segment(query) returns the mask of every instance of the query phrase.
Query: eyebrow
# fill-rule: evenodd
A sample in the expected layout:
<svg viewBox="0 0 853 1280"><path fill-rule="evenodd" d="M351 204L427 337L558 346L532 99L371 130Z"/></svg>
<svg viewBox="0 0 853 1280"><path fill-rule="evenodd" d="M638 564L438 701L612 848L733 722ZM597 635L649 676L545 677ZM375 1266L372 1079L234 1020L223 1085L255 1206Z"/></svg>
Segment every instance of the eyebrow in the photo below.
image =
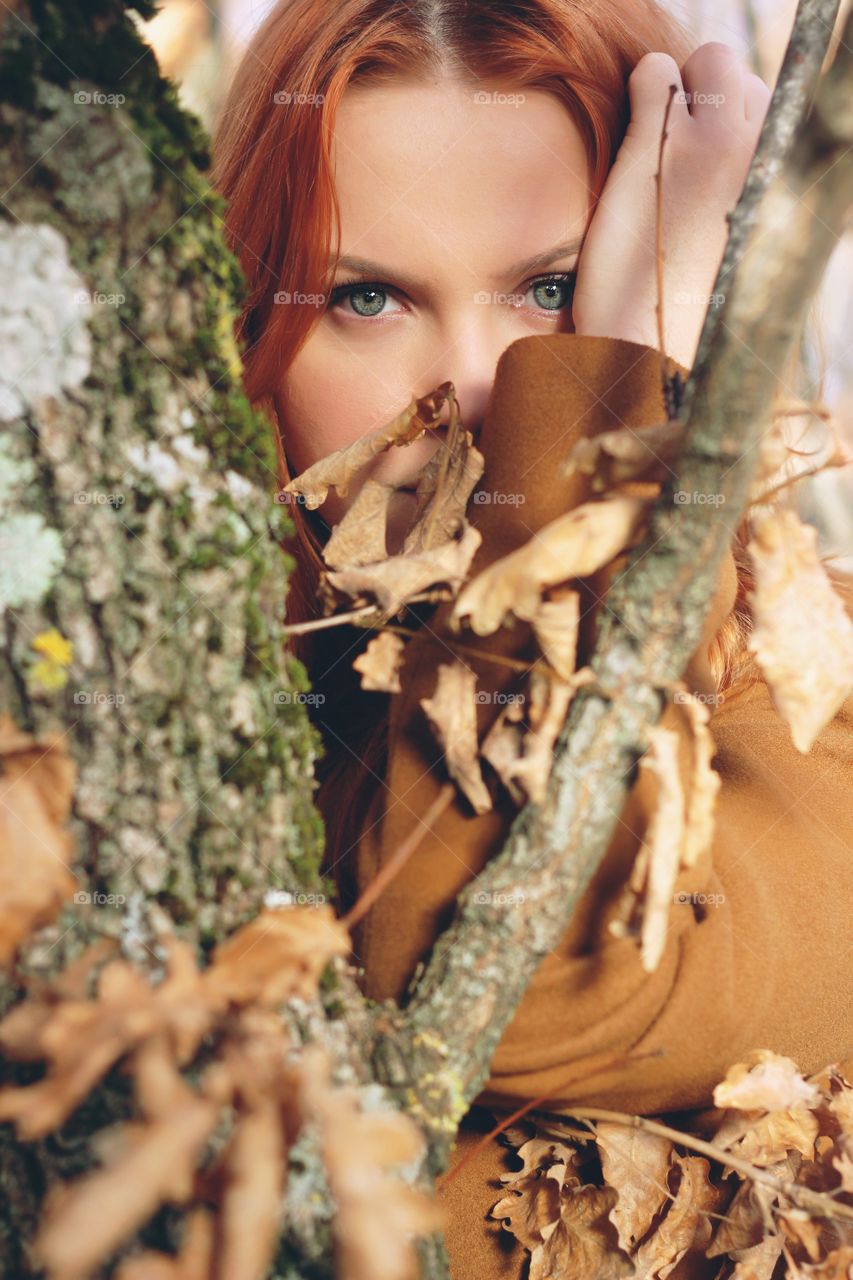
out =
<svg viewBox="0 0 853 1280"><path fill-rule="evenodd" d="M583 244L583 235L574 239L562 242L532 257L516 263L508 268L507 274L513 278L547 266L558 259L577 253ZM417 284L411 277L370 260L350 255L344 255L338 259L330 258L329 268L337 267L380 279L394 277L407 287Z"/></svg>

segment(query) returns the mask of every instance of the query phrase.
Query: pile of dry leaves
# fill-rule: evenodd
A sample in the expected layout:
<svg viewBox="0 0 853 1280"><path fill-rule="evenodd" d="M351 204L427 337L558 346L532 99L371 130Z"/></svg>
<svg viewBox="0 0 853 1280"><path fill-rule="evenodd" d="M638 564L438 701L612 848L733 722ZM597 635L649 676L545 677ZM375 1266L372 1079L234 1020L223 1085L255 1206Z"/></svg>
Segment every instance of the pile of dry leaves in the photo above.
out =
<svg viewBox="0 0 853 1280"><path fill-rule="evenodd" d="M791 1060L765 1051L732 1068L714 1093L715 1110L704 1115L708 1138L676 1131L658 1121L579 1107L569 1122L553 1117L506 1129L505 1136L522 1162L520 1170L502 1176L507 1193L490 1211L530 1251L529 1280L600 1280L711 1277L728 1280L769 1280L786 1276L796 1280L842 1280L853 1275L853 1087L838 1068L829 1068L804 1080Z"/></svg>

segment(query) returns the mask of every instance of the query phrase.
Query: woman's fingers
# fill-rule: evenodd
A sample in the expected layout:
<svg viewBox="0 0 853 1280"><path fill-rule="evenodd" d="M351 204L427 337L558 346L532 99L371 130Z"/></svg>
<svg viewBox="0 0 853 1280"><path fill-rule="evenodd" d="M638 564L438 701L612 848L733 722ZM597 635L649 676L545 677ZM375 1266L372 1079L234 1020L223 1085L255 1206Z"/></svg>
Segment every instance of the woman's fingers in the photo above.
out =
<svg viewBox="0 0 853 1280"><path fill-rule="evenodd" d="M696 119L719 118L729 117L742 120L744 115L744 86L745 70L732 48L720 42L709 42L700 46L689 56L682 69L682 78L689 97L691 116Z"/></svg>
<svg viewBox="0 0 853 1280"><path fill-rule="evenodd" d="M668 54L656 51L644 55L634 67L628 79L630 110L630 134L639 141L643 141L656 148L659 144L669 96L668 88L671 84L677 88L670 115L670 125L682 117L686 119L688 114L681 74L674 58Z"/></svg>
<svg viewBox="0 0 853 1280"><path fill-rule="evenodd" d="M745 78L744 94L745 110L745 116L748 121L758 123L763 122L773 92L760 77L753 73L748 73Z"/></svg>

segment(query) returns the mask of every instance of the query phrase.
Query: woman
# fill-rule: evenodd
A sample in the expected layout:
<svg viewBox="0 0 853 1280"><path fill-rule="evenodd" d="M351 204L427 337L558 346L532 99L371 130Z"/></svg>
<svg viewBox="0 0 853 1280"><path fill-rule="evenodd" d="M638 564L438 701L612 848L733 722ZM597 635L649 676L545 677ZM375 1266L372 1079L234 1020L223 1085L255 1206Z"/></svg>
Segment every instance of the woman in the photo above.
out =
<svg viewBox="0 0 853 1280"><path fill-rule="evenodd" d="M481 568L585 496L580 479L560 480L558 465L578 435L659 420L661 412L655 269L655 173L669 86L675 85L664 157L665 345L670 370L689 371L725 244L726 214L737 203L770 94L721 44L698 47L650 0L527 0L524 4L461 0L295 0L274 8L237 72L215 140L217 183L228 201L227 228L250 284L241 322L247 394L276 421L283 481L395 416L407 404L449 378L487 462L481 490L514 494L514 501L471 508L483 540L474 568ZM853 1052L846 996L853 976L850 954L840 963L825 940L807 965L799 951L817 921L843 932L853 893L848 849L853 827L839 800L852 753L849 702L805 758L796 753L746 652L748 571L745 522L733 535L705 633L685 679L712 707L721 785L714 848L684 888L659 968L645 975L631 937L614 940L607 929L654 803L638 778L607 854L557 951L542 963L498 1050L483 1102L506 1107L573 1079L549 1105L585 1101L646 1112L705 1106L728 1065L754 1046L792 1053L805 1071ZM442 622L426 613L415 618L401 694L362 693L351 664L369 636L343 626L303 638L296 647L324 701L316 718L326 743L318 802L328 829L327 861L346 909L391 855L444 781L418 705L448 647ZM362 923L355 943L369 995L399 997L449 915L457 893L500 847L512 810L505 805L477 818L461 799L445 813ZM457 1280L518 1274L521 1250L505 1250L484 1215L501 1193L493 1179L506 1168L495 1143L447 1188L449 1248ZM320 546L359 491L355 483L344 499L334 491L316 514L294 507L297 533L288 620L314 617ZM431 431L409 447L380 454L361 476L400 485L413 481L440 441ZM612 567L590 590L579 665L585 658ZM388 550L396 550L415 496L402 492L390 514ZM664 1058L607 1070L603 1061L636 1048L663 1051ZM475 662L481 687L500 690L502 667ZM815 902L816 858L835 890ZM669 706L663 722L686 734L677 706ZM458 1145L463 1152L476 1134L474 1113Z"/></svg>

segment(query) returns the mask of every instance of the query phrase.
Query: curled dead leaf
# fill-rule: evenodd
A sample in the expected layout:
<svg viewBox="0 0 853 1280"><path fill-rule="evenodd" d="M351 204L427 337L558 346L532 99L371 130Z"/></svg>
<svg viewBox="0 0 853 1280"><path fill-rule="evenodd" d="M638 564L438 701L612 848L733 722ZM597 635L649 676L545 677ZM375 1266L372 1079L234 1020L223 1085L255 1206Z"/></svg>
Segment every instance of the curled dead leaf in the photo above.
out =
<svg viewBox="0 0 853 1280"><path fill-rule="evenodd" d="M419 553L395 555L375 563L350 566L327 574L327 582L333 591L353 599L375 599L382 616L380 621L393 617L413 597L428 588L445 585L455 592L466 575L474 555L481 542L481 534L469 525L458 538Z"/></svg>
<svg viewBox="0 0 853 1280"><path fill-rule="evenodd" d="M406 1183L396 1167L413 1162L423 1149L423 1137L413 1120L401 1113L389 1111L362 1111L356 1089L331 1087L328 1058L320 1046L311 1046L302 1054L301 1091L305 1111L319 1124L321 1143L329 1181L337 1207L334 1229L337 1245L336 1256L341 1280L415 1280L420 1271L412 1243L413 1237L435 1231L443 1225L443 1211L439 1203L420 1188Z"/></svg>
<svg viewBox="0 0 853 1280"><path fill-rule="evenodd" d="M605 1182L617 1192L618 1198L609 1216L616 1227L621 1247L627 1252L633 1250L646 1233L668 1198L667 1175L672 1162L673 1148L671 1140L656 1134L611 1122L600 1121L595 1128L595 1139L601 1155L602 1175Z"/></svg>
<svg viewBox="0 0 853 1280"><path fill-rule="evenodd" d="M452 390L452 383L445 382L428 395L421 398L413 397L408 406L390 421L358 439L351 444L320 459L285 486L284 493L302 496L308 509L314 509L325 501L330 487L334 487L340 495L345 496L352 478L375 456L391 447L407 445L438 424L444 404Z"/></svg>
<svg viewBox="0 0 853 1280"><path fill-rule="evenodd" d="M382 631L369 641L365 651L353 661L353 668L362 675L361 684L362 689L392 693L401 691L399 670L404 648L404 641L399 634L389 631Z"/></svg>
<svg viewBox="0 0 853 1280"><path fill-rule="evenodd" d="M602 567L628 545L646 515L647 502L642 499L620 494L602 501L585 503L545 525L523 546L489 566L463 588L455 602L450 624L458 629L463 620L478 635L490 634L499 628L509 614L531 621L539 609L543 590L574 578L587 576Z"/></svg>
<svg viewBox="0 0 853 1280"><path fill-rule="evenodd" d="M77 885L71 869L74 846L70 835L63 827L68 818L76 769L59 735L41 740L20 731L8 715L0 718L0 966L7 966L34 929L54 921L64 902L71 898Z"/></svg>
<svg viewBox="0 0 853 1280"><path fill-rule="evenodd" d="M635 931L637 917L641 914L641 962L646 972L652 972L659 964L665 947L669 917L685 834L685 803L678 758L678 734L659 725L649 730L650 748L640 760L640 766L653 770L658 782L657 801L620 904L620 917L610 922L610 930L615 936L624 937Z"/></svg>
<svg viewBox="0 0 853 1280"><path fill-rule="evenodd" d="M593 476L593 488L597 491L611 490L615 486L629 481L650 479L660 482L664 480L682 451L684 434L683 425L674 421L633 428L625 427L606 431L591 437L581 437L575 444L563 469L565 475L577 472Z"/></svg>
<svg viewBox="0 0 853 1280"><path fill-rule="evenodd" d="M765 677L779 713L789 725L795 747L805 754L853 688L853 625L818 556L816 529L803 523L795 512L781 507L754 519L754 534L747 547L755 568L756 587L749 600L755 620L749 643Z"/></svg>
<svg viewBox="0 0 853 1280"><path fill-rule="evenodd" d="M426 714L443 749L446 767L449 775L466 796L479 815L492 809L491 797L482 776L478 758L476 674L457 659L450 663L439 664L436 688L431 697L420 700L420 704Z"/></svg>

